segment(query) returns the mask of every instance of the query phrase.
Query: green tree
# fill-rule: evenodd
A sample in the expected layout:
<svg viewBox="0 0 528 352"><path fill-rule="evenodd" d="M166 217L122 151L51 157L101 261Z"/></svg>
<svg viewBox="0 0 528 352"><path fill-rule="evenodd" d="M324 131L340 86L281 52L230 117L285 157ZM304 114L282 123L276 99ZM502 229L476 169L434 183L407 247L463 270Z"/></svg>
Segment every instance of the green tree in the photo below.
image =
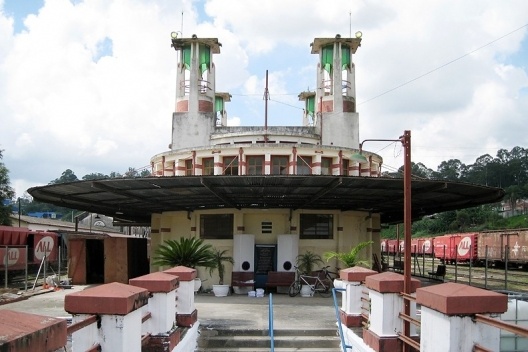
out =
<svg viewBox="0 0 528 352"><path fill-rule="evenodd" d="M9 175L9 171L1 161L3 158L3 150L0 150L0 224L11 226L11 221L10 216L12 211L11 210L11 206L8 204L4 204L5 201L10 201L14 198L15 193L13 189L10 185Z"/></svg>
<svg viewBox="0 0 528 352"><path fill-rule="evenodd" d="M70 182L78 181L78 179L77 177L71 169L66 169L68 170L63 171L62 176L50 182L49 184L58 184Z"/></svg>
<svg viewBox="0 0 528 352"><path fill-rule="evenodd" d="M84 181L91 180L106 179L110 178L110 176L100 173L90 173L92 174L88 174L82 177L82 180L86 180Z"/></svg>

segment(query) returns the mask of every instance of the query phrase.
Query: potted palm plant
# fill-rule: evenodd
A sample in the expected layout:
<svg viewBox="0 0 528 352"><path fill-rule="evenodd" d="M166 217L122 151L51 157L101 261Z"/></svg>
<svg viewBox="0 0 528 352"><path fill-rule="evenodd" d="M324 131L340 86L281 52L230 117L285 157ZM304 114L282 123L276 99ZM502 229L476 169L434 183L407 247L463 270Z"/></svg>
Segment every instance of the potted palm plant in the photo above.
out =
<svg viewBox="0 0 528 352"><path fill-rule="evenodd" d="M323 253L323 257L327 262L332 259L335 259L339 262L343 264L344 268L348 268L356 266L368 266L368 262L359 260L359 252L373 243L373 241L367 241L365 242L361 242L354 246L347 252L334 252L332 251ZM334 287L341 287L341 280L336 279L334 282Z"/></svg>
<svg viewBox="0 0 528 352"><path fill-rule="evenodd" d="M323 263L321 256L317 254L310 251L304 253L297 256L296 260L296 264L301 274L306 275L311 275L317 265ZM312 288L306 284L302 284L300 293L302 297L308 297L312 295ZM307 281L310 282L310 280Z"/></svg>
<svg viewBox="0 0 528 352"><path fill-rule="evenodd" d="M205 244L203 240L195 237L187 238L182 237L178 240L167 240L156 249L153 264L161 266L184 266L192 268L202 267L207 268L215 267L216 263L213 248L211 244ZM201 286L201 280L196 277L194 289L196 293Z"/></svg>
<svg viewBox="0 0 528 352"><path fill-rule="evenodd" d="M368 266L368 262L359 260L359 252L373 243L373 241L365 241L367 242L362 242L353 247L347 252L324 252L323 257L328 261L332 259L335 259L343 264L345 268L353 267L358 265L363 266Z"/></svg>
<svg viewBox="0 0 528 352"><path fill-rule="evenodd" d="M213 291L215 296L219 297L228 296L230 286L224 284L225 263L229 263L234 264L234 260L231 256L227 256L227 250L216 250L214 253L214 261L215 265L209 268L210 275L212 275L215 269L218 270L219 281L219 285L213 285Z"/></svg>

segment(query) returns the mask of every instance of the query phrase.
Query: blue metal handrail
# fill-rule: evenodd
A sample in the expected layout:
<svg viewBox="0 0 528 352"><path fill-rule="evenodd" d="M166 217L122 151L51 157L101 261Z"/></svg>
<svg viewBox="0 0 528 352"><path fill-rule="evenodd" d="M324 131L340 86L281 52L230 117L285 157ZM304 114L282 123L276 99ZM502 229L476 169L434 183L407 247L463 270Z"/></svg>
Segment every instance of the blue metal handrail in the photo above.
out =
<svg viewBox="0 0 528 352"><path fill-rule="evenodd" d="M346 291L346 289L342 288L334 288L336 287L332 288L332 289L336 319L338 323L339 335L340 335L342 350L343 348L343 352L347 352L348 348L352 349L354 348L350 345L345 344L342 325L340 317L339 312L337 301L336 291Z"/></svg>
<svg viewBox="0 0 528 352"><path fill-rule="evenodd" d="M269 318L268 333L270 337L270 352L274 352L274 340L273 313L273 300L272 293L270 293L269 296Z"/></svg>

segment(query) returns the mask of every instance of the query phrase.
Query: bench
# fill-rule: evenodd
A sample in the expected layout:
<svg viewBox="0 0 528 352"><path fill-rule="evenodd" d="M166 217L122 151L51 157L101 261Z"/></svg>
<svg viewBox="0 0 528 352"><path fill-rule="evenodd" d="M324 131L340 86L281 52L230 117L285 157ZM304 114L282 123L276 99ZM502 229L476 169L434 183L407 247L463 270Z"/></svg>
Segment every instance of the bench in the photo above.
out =
<svg viewBox="0 0 528 352"><path fill-rule="evenodd" d="M295 282L295 272L285 272L271 271L267 273L267 277L266 288L279 287L289 287L294 280Z"/></svg>
<svg viewBox="0 0 528 352"><path fill-rule="evenodd" d="M232 274L231 285L235 287L249 287L253 288L254 286L254 272L245 272L233 271Z"/></svg>
<svg viewBox="0 0 528 352"><path fill-rule="evenodd" d="M444 278L446 274L446 265L438 265L436 271L434 272L428 272L429 278L431 278L444 281Z"/></svg>
<svg viewBox="0 0 528 352"><path fill-rule="evenodd" d="M398 272L403 272L404 270L404 261L400 260L394 260L393 267L393 271Z"/></svg>

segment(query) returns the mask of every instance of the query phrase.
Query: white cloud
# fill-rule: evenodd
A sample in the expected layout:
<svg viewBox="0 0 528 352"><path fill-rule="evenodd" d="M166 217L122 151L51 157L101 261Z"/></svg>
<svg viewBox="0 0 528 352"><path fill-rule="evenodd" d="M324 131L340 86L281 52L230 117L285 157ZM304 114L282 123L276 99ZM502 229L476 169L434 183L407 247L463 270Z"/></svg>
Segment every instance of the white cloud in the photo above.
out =
<svg viewBox="0 0 528 352"><path fill-rule="evenodd" d="M171 118L174 107L176 53L170 48L169 33L182 27L181 14L184 10L183 36L215 37L222 44L221 54L215 56L217 90L232 93L233 99L226 107L230 125L263 125L265 72L269 69L269 124L300 125L302 118L302 104L297 97L300 92L315 87L317 57L311 54L310 44L315 37L330 37L363 31L363 41L355 56L360 134L361 138L396 138L406 129L412 130L413 160L434 169L441 161L454 158L470 163L483 153L495 154L498 148L527 147L528 137L524 132L528 99L527 58L517 53L527 48L527 27L509 34L527 23L528 3L522 0L508 0L507 5L493 1L446 0L351 3L343 0L327 3L315 0L267 1L246 0L170 1L166 0L109 2L102 0L87 0L73 3L66 0L48 0L40 10L24 19L26 30L14 34L14 20L0 11L0 149L4 149L4 162L10 171L11 181L20 196L27 187L48 183L69 168L80 178L89 172L125 172L128 168L148 165L151 156L166 150L171 138ZM384 155L386 164L398 167L403 161L396 148L368 144L364 148Z"/></svg>

